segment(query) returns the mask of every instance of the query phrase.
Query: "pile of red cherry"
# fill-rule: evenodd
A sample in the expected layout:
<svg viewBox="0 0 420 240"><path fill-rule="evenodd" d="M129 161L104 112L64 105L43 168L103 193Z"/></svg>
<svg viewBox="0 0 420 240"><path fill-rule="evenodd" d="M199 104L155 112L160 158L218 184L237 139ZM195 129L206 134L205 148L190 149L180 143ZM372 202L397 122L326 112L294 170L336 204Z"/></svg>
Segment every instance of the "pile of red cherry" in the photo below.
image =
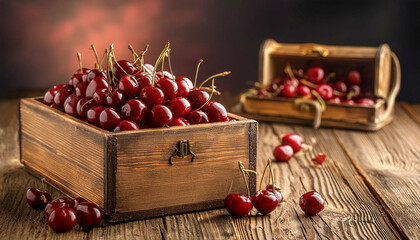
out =
<svg viewBox="0 0 420 240"><path fill-rule="evenodd" d="M270 159L269 159L263 173L260 184L259 190L251 196L248 184L246 180L246 175L250 173L256 174L256 172L248 169L245 169L240 161L239 164L245 183L248 195L243 195L235 193L231 193L227 195L224 202L226 210L234 217L243 217L249 214L249 213L254 206L260 214L266 215L274 211L283 199L283 195L280 191L280 187L274 184L274 178ZM317 214L324 209L325 201L319 193L315 191L311 191L302 195L300 198L299 205L306 215L312 216ZM272 184L268 184L264 190L261 190L262 182L267 169L269 167Z"/></svg>
<svg viewBox="0 0 420 240"><path fill-rule="evenodd" d="M347 81L338 80L340 81L329 82L336 76L334 72L326 74L324 69L320 67L312 67L306 70L306 74L303 74L303 70L292 70L289 64L285 68L286 77L277 77L269 84L260 88L257 92L257 95L261 97L284 97L288 98L301 97L319 100L324 106L326 101L339 104L356 105L370 107L374 106L376 101L373 99L363 95L361 91L362 78L358 70L354 70L347 73Z"/></svg>
<svg viewBox="0 0 420 240"><path fill-rule="evenodd" d="M85 199L79 197L71 200L65 197L61 197L53 200L49 192L45 191L41 191L35 188L29 188L26 193L26 200L31 207L35 209L44 209L45 214L48 219L49 226L55 231L59 233L66 232L70 230L78 223L81 227L90 228L98 226L102 219L102 212L96 204L87 202Z"/></svg>
<svg viewBox="0 0 420 240"><path fill-rule="evenodd" d="M214 75L203 81L200 86L196 88L196 83L199 66L202 60L198 63L194 86L190 79L184 76L177 77L173 75L170 63L170 49L168 43L158 58L155 65L144 64L144 55L147 50L148 46L138 55L130 45L134 61L116 60L113 45L106 49L101 61L99 61L95 48L92 46L97 62L94 69L82 68L80 52L78 56L80 69L76 70L67 84L59 84L48 90L44 96L44 103L61 111L107 130L116 132L120 131L144 129L154 127L184 126L192 124L199 124L204 123L230 121L225 108L222 104L210 100L214 93L219 94L214 85L214 78L227 75L231 72L225 72ZM163 70L164 61L167 57L171 73ZM101 69L103 59L107 59L106 70ZM203 84L211 80L211 87L203 87ZM162 70L156 71L161 64Z"/></svg>

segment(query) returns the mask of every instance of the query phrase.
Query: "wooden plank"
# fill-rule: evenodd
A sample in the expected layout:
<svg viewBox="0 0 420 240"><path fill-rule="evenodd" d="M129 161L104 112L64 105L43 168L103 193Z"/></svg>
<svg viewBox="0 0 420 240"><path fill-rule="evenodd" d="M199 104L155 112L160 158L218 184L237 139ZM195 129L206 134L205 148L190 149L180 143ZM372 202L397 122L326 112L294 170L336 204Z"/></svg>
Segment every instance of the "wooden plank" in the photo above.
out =
<svg viewBox="0 0 420 240"><path fill-rule="evenodd" d="M115 240L124 239L149 239L153 240L158 239L166 239L166 231L163 222L162 218L156 218L154 219L133 221L120 224L113 224L105 226L98 227L91 229L88 233L88 239L111 239Z"/></svg>
<svg viewBox="0 0 420 240"><path fill-rule="evenodd" d="M419 124L420 124L420 105L414 105L403 102L398 104L408 113L408 114L411 118Z"/></svg>
<svg viewBox="0 0 420 240"><path fill-rule="evenodd" d="M401 105L397 105L395 112L395 119L390 125L375 133L355 132L335 130L337 138L356 167L368 186L382 204L396 227L402 234L405 238L420 239L420 207L419 202L420 198L420 194L418 190L420 187L420 126L402 109Z"/></svg>
<svg viewBox="0 0 420 240"><path fill-rule="evenodd" d="M371 239L399 239L400 237L395 230L373 195L369 193L369 190L358 175L356 170L337 142L330 129L325 129L316 131L306 127L296 127L292 128L284 125L274 124L260 124L259 139L259 155L257 168L260 175L267 158L272 158L272 152L275 146L279 144L278 134L295 132L303 136L305 140L311 144L309 140L316 137L318 143L313 145L313 150L292 159L286 163L273 163L276 184L280 185L285 199L275 211L268 216L255 216L234 220L241 239ZM313 190L319 191L326 198L326 207L319 215L312 217L307 217L301 210L298 204L299 197L304 193ZM315 167L310 160L317 152L325 152L329 157L321 167ZM255 215L255 208L252 213Z"/></svg>

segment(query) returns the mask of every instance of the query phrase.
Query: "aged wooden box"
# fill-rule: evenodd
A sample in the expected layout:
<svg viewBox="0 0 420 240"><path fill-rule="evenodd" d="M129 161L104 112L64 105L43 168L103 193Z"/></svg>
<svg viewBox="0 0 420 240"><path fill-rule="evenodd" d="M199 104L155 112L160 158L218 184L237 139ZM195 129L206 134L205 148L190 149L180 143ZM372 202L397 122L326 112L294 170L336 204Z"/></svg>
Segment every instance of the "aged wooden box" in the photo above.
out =
<svg viewBox="0 0 420 240"><path fill-rule="evenodd" d="M368 130L377 130L389 123L392 119L394 103L400 87L400 66L397 58L386 43L377 47L359 47L310 44L286 44L278 43L271 39L267 39L262 45L260 55L259 81L264 85L268 84L277 76L281 75L288 63L296 69L300 68L305 69L312 64L320 63L328 69L349 69L349 67L359 69L363 77L364 87L371 90L377 101L374 107L366 107L358 105L347 105L328 102L325 112L321 110L320 105L317 101L276 97L268 99L244 94L241 99L241 105L237 107L235 111L246 117L260 120L292 123L311 124L315 127L324 126Z"/></svg>
<svg viewBox="0 0 420 240"><path fill-rule="evenodd" d="M41 98L20 100L20 137L21 161L30 172L40 177L45 177L46 181L70 197L80 196L99 205L103 209L108 221L115 222L199 210L222 207L225 196L230 192L247 193L238 164L240 160L246 168L256 170L257 136L258 123L229 113L230 118L237 121L193 125L186 127L179 127L152 129L114 133L96 127L43 104ZM250 176L251 191L255 191L255 176Z"/></svg>

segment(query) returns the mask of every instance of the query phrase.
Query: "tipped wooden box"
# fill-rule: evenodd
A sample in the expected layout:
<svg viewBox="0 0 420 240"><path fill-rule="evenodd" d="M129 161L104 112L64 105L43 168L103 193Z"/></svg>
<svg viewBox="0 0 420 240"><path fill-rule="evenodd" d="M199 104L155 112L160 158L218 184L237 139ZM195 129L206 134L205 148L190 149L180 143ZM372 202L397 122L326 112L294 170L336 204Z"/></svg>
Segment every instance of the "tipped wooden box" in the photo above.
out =
<svg viewBox="0 0 420 240"><path fill-rule="evenodd" d="M400 68L398 59L386 43L377 47L359 47L310 44L286 44L278 43L271 39L267 39L263 44L260 51L260 73L259 80L262 85L267 85L276 77L283 75L285 66L289 64L295 69L305 69L313 65L321 65L329 72L336 72L339 77L351 70L358 69L362 77L362 87L370 90L377 101L374 107L366 107L358 105L348 105L326 102L326 109L323 113L317 101L279 97L265 98L244 94L241 99L241 104L235 111L246 117L259 120L303 124L312 124L316 127L322 126L369 130L377 130L391 122L395 100L400 88Z"/></svg>
<svg viewBox="0 0 420 240"><path fill-rule="evenodd" d="M183 127L148 129L115 133L101 129L43 104L41 99L21 99L20 106L20 139L21 161L30 172L40 177L45 177L48 183L72 197L80 196L98 205L103 209L108 221L114 222L222 207L225 196L231 192L245 194L246 190L238 164L240 160L246 168L256 170L257 136L258 126L256 121L230 114L229 117L235 121L194 125ZM249 179L251 190L255 191L255 176L251 175ZM169 159L173 156L171 165Z"/></svg>

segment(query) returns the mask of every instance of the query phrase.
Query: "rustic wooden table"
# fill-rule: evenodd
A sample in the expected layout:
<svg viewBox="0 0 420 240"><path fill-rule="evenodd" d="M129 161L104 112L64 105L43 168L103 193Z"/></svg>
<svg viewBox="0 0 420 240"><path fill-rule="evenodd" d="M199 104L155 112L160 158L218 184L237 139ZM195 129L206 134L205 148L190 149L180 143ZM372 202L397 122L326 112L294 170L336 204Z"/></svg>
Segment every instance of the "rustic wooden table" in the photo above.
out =
<svg viewBox="0 0 420 240"><path fill-rule="evenodd" d="M115 239L264 239L420 239L420 105L397 104L394 121L388 126L377 132L366 132L335 129L326 129L314 130L309 127L278 124L260 123L259 128L258 163L257 170L261 172L267 158L271 157L273 148L279 144L279 134L293 132L300 134L313 149L284 163L273 163L276 182L280 185L285 199L275 211L267 216L256 215L256 211L252 209L252 216L236 219L231 218L224 209L218 209L129 222L108 226L102 225L89 231L84 231L78 227L64 234L58 234L50 229L43 212L34 210L28 206L24 197L27 188L40 186L40 181L25 171L19 161L17 99L0 100L0 239L49 239L53 238L90 239L108 238ZM305 216L299 207L298 202L300 195L311 190L316 190L322 193L326 200L326 208L319 215L312 217ZM321 167L315 167L310 160L318 152L326 153L329 157ZM55 197L61 196L60 192L48 186L47 190Z"/></svg>

